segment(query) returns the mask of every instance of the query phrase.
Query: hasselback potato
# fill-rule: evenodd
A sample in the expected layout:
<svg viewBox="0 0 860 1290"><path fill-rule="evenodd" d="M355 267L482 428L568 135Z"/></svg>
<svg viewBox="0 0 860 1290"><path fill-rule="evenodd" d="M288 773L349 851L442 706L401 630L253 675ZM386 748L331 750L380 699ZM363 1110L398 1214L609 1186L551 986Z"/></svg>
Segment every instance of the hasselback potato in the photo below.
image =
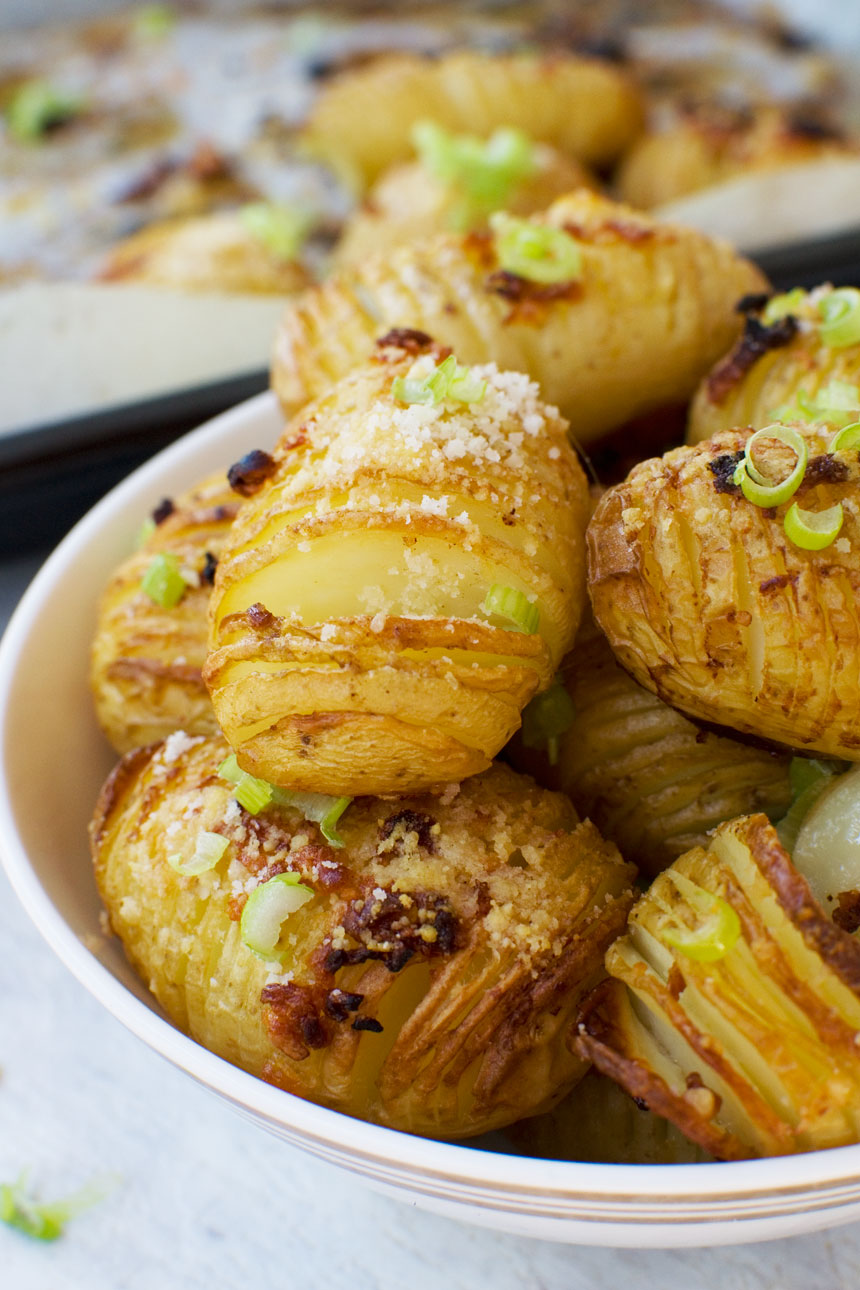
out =
<svg viewBox="0 0 860 1290"><path fill-rule="evenodd" d="M792 803L788 754L773 752L702 729L633 680L619 665L602 632L587 619L558 674L571 703L567 727L558 734L551 749L537 730L527 710L522 733L516 737L510 755L514 765L548 786L566 792L582 816L589 819L643 872L653 876L694 845L707 845L707 835L719 822L759 810L778 820Z"/></svg>
<svg viewBox="0 0 860 1290"><path fill-rule="evenodd" d="M499 766L438 796L354 800L327 836L296 807L274 802L250 815L218 770L229 750L222 740L174 735L163 744L129 754L104 786L91 829L97 881L114 927L131 961L176 1025L223 1057L291 1092L348 1113L417 1133L453 1137L478 1133L552 1106L586 1069L564 1041L579 1001L600 975L606 945L621 929L631 902L631 869L589 824L578 824L568 801Z"/></svg>
<svg viewBox="0 0 860 1290"><path fill-rule="evenodd" d="M752 488L744 463L747 446L754 443L749 430L726 431L698 445L679 448L636 467L625 482L609 490L599 502L588 530L589 587L595 614L622 666L641 684L690 716L809 752L860 761L860 737L856 717L860 695L860 622L857 605L860 565L857 507L857 450L850 447L831 452L833 429L812 424L807 426L762 428L755 439L764 455L755 459L778 483L761 487L762 504L753 503L742 490ZM830 531L814 529L818 522L834 524ZM778 502L781 488L796 489ZM801 452L782 441L793 437Z"/></svg>
<svg viewBox="0 0 860 1290"><path fill-rule="evenodd" d="M628 208L582 190L557 200L542 217L532 217L512 238L523 243L522 254L510 254L505 231L495 236L446 235L376 255L309 291L289 306L275 342L272 382L287 412L293 412L370 354L376 338L391 327L415 327L452 347L462 362L495 361L502 369L524 371L539 383L544 397L570 418L575 437L583 443L643 412L688 400L701 377L741 330L734 303L744 294L764 289L762 274L725 244L690 230L658 223ZM558 276L535 280L533 242L546 243L546 261L559 257Z"/></svg>
<svg viewBox="0 0 860 1290"><path fill-rule="evenodd" d="M587 1001L574 1044L579 1052L718 1158L776 1155L856 1142L860 1137L860 944L828 920L764 816L756 815L719 826L708 850L696 847L659 877L631 911L628 933L613 944L606 957L610 976Z"/></svg>
<svg viewBox="0 0 860 1290"><path fill-rule="evenodd" d="M223 471L175 499L166 499L156 508L152 531L141 546L120 565L107 584L100 600L90 659L90 682L98 721L115 750L122 752L160 740L179 728L190 733L215 733L218 727L201 673L207 650L207 608L215 566L239 503ZM152 594L146 590L147 573L157 578L166 572L168 592L161 595L157 581Z"/></svg>
<svg viewBox="0 0 860 1290"><path fill-rule="evenodd" d="M221 727L244 768L273 783L339 795L410 790L461 778L485 769L519 724L521 709L536 690L545 688L574 637L584 601L585 476L566 438L566 424L522 374L500 372L493 366L462 368L421 333L400 331L382 339L375 360L365 363L289 425L266 469L267 477L242 507L218 565L210 611L210 651L204 673Z"/></svg>
<svg viewBox="0 0 860 1290"><path fill-rule="evenodd" d="M381 172L410 156L412 126L421 119L431 119L444 128L486 136L499 127L514 126L588 164L607 166L637 136L642 124L641 95L623 71L599 61L556 54L550 56L529 54L493 55L463 49L434 60L408 55L391 55L340 76L322 89L302 134L305 149L329 163L358 188L368 187Z"/></svg>
<svg viewBox="0 0 860 1290"><path fill-rule="evenodd" d="M826 284L809 292L797 289L768 301L764 296L744 302L747 307L744 333L733 348L701 382L690 407L687 442L696 443L720 431L744 424L759 428L777 418L801 422L811 419L836 425L860 419L860 327L852 340L839 332L826 318L844 306L856 311L860 298L855 288L836 289Z"/></svg>

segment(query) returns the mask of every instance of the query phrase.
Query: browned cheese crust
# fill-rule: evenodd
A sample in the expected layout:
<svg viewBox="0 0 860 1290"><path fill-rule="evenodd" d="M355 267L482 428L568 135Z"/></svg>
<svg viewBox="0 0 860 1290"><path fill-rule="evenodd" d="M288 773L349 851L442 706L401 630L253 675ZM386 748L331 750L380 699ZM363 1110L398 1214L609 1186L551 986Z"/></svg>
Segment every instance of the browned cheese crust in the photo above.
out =
<svg viewBox="0 0 860 1290"><path fill-rule="evenodd" d="M536 222L567 231L580 246L580 275L571 282L541 286L501 269L491 237L448 234L371 256L300 297L287 311L276 340L271 381L287 413L294 412L371 354L376 338L391 328L417 327L453 349L462 362L495 361L501 368L525 372L538 382L546 399L569 417L575 439L585 443L639 414L688 400L702 376L738 335L741 322L733 307L740 296L766 286L760 272L726 244L687 229L659 224L646 216L582 189L555 202Z"/></svg>
<svg viewBox="0 0 860 1290"><path fill-rule="evenodd" d="M711 1153L720 1158L783 1154L857 1142L860 1130L860 945L826 918L765 817L758 815L720 825L707 851L696 847L658 878L631 912L628 933L609 949L606 966L611 976L586 1003L574 1042L575 1049ZM704 915L690 899L690 884L727 902L738 918L739 934L722 955L706 961L673 945L669 935L676 928L696 930Z"/></svg>
<svg viewBox="0 0 860 1290"><path fill-rule="evenodd" d="M856 451L827 454L833 432L815 424L797 427L808 442L809 462L803 483L792 500L814 512L840 501L845 511L842 532L835 542L819 552L800 549L785 536L782 520L789 504L765 510L747 501L731 478L751 431L729 430L699 445L680 448L642 464L601 499L588 530L589 588L596 617L623 667L666 702L697 718L796 748L852 760L860 760L860 737L856 717L860 695L860 620L856 606L860 579Z"/></svg>
<svg viewBox="0 0 860 1290"><path fill-rule="evenodd" d="M238 805L216 769L228 750L223 741L174 735L167 743L128 755L104 786L90 830L98 887L130 960L175 1023L214 1052L283 1088L332 1108L411 1132L450 1137L479 1133L552 1107L582 1075L586 1065L564 1042L580 1000L601 976L604 950L622 929L632 900L632 870L589 824L578 824L569 802L500 766L439 795L354 800L337 825L344 847L336 849L295 810L272 805L253 817ZM256 885L288 871L313 890L313 898L285 920L277 961L263 961L244 944L239 919ZM229 846L216 867L197 877L183 877L167 861L193 854L201 830L222 834Z"/></svg>
<svg viewBox="0 0 860 1290"><path fill-rule="evenodd" d="M147 541L118 567L102 593L91 650L90 684L100 725L116 751L122 752L157 741L179 728L191 733L216 733L217 723L201 673L207 650L207 609L215 568L239 502L223 471L175 499L166 499L156 511L159 521ZM174 555L190 583L177 606L163 609L140 588L142 579L157 553Z"/></svg>

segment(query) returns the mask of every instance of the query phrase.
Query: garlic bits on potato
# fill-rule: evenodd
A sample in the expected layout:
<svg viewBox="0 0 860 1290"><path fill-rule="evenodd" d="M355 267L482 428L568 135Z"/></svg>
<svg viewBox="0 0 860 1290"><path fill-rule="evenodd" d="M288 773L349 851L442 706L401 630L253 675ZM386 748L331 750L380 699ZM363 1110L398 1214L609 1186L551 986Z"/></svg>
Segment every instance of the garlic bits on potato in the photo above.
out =
<svg viewBox="0 0 860 1290"><path fill-rule="evenodd" d="M860 760L857 714L860 703L860 526L858 522L858 427L833 428L812 423L727 431L697 445L683 447L641 464L599 501L588 530L590 594L596 616L623 668L662 699L695 718L797 749L850 760Z"/></svg>
<svg viewBox="0 0 860 1290"><path fill-rule="evenodd" d="M223 471L174 499L163 498L150 518L143 544L117 568L106 585L99 604L90 658L90 684L99 725L118 753L161 740L177 729L194 734L218 732L215 715L201 674L207 651L207 608L217 561L240 502Z"/></svg>
<svg viewBox="0 0 860 1290"><path fill-rule="evenodd" d="M707 850L696 847L657 878L631 912L627 934L611 945L606 962L610 976L587 1001L573 1046L655 1112L666 1117L708 1152L721 1159L785 1154L858 1142L860 1131L860 944L827 918L765 817L757 814L719 826Z"/></svg>
<svg viewBox="0 0 860 1290"><path fill-rule="evenodd" d="M646 215L582 189L559 199L543 214L521 219L502 211L490 216L491 234L442 234L414 244L386 249L342 270L289 304L275 342L271 382L289 416L371 354L377 337L392 328L411 327L425 331L467 363L495 362L501 369L525 372L540 385L544 397L570 419L573 436L583 444L645 412L686 402L712 364L728 350L742 326L734 304L744 294L763 291L767 285L759 270L727 244L689 229L660 223Z"/></svg>
<svg viewBox="0 0 860 1290"><path fill-rule="evenodd" d="M484 769L519 725L521 710L535 692L548 686L576 631L584 601L584 531L588 500L585 476L567 439L567 425L524 375L486 367L465 367L419 332L397 331L381 339L376 359L358 368L288 426L260 486L243 505L219 562L210 609L210 652L204 674L221 727L244 768L277 785L339 795L406 791L463 778ZM232 476L241 481L241 461Z"/></svg>
<svg viewBox="0 0 860 1290"><path fill-rule="evenodd" d="M632 869L589 823L580 824L568 801L501 766L438 794L335 803L315 795L274 792L238 772L223 740L174 734L162 745L128 754L102 790L90 832L98 886L126 953L174 1023L219 1055L291 1092L352 1115L415 1133L455 1138L479 1133L552 1107L587 1069L564 1041L582 996L601 977L605 948L622 929L632 900Z"/></svg>

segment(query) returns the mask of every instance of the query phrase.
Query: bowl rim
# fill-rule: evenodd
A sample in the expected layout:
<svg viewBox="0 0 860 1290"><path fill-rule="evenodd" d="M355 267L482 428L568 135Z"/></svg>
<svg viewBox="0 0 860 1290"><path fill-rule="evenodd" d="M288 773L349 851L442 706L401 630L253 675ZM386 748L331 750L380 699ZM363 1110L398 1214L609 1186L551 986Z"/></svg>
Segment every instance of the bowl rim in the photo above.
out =
<svg viewBox="0 0 860 1290"><path fill-rule="evenodd" d="M107 523L131 503L135 523L146 495L175 468L197 461L213 438L229 438L276 414L275 395L266 391L213 419L160 452L119 484L80 520L40 569L12 615L0 645L0 859L28 916L69 971L118 1021L156 1052L241 1110L260 1119L291 1142L341 1166L413 1192L430 1191L478 1206L559 1217L634 1224L723 1223L728 1219L806 1213L813 1209L831 1209L860 1200L860 1144L762 1160L678 1165L614 1164L553 1160L497 1152L463 1142L436 1141L350 1117L274 1087L222 1059L174 1027L161 1013L135 996L70 928L36 873L18 830L8 774L10 702L14 679L50 593Z"/></svg>

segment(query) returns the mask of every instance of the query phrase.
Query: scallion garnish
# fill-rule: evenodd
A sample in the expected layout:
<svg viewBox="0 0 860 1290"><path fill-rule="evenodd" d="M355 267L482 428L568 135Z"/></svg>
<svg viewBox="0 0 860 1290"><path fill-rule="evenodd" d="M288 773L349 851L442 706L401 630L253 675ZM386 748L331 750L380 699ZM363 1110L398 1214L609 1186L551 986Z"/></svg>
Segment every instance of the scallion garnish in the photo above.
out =
<svg viewBox="0 0 860 1290"><path fill-rule="evenodd" d="M842 450L860 448L860 420L845 426L837 432L830 444L829 449L831 453Z"/></svg>
<svg viewBox="0 0 860 1290"><path fill-rule="evenodd" d="M797 503L793 503L785 515L783 522L785 534L794 545L806 550L815 551L824 549L835 541L842 527L844 517L841 503L837 502L832 506L820 512L807 511L800 508Z"/></svg>
<svg viewBox="0 0 860 1290"><path fill-rule="evenodd" d="M798 489L805 473L808 457L808 450L806 442L798 431L788 426L776 424L761 428L747 442L743 458L738 464L733 477L733 482L740 486L747 500L760 507L773 507L788 501ZM762 472L755 460L755 449L768 439L776 440L792 449L796 456L795 466L784 480L774 482L772 478Z"/></svg>
<svg viewBox="0 0 860 1290"><path fill-rule="evenodd" d="M172 854L167 857L169 865L182 876L197 876L214 868L223 856L229 846L229 840L222 835L214 832L202 830L197 836L194 853L186 860L179 854Z"/></svg>
<svg viewBox="0 0 860 1290"><path fill-rule="evenodd" d="M449 398L458 402L471 403L481 401L486 391L486 381L475 376L471 368L459 364L453 354L449 356L424 376L397 377L392 381L391 393L396 400L409 404L438 404Z"/></svg>
<svg viewBox="0 0 860 1290"><path fill-rule="evenodd" d="M8 130L17 139L24 142L35 142L52 129L68 121L82 111L84 103L80 95L52 85L44 80L35 79L25 82L16 92L6 107L5 114Z"/></svg>
<svg viewBox="0 0 860 1290"><path fill-rule="evenodd" d="M502 270L524 279L547 285L577 280L581 271L581 251L574 239L563 230L513 217L505 212L497 211L490 219L499 266Z"/></svg>
<svg viewBox="0 0 860 1290"><path fill-rule="evenodd" d="M269 202L250 203L240 209L240 217L247 230L276 257L286 261L295 259L309 231L311 221L306 213Z"/></svg>
<svg viewBox="0 0 860 1290"><path fill-rule="evenodd" d="M821 318L820 335L825 344L833 348L844 348L860 342L860 290L853 287L843 287L831 291L818 302L818 310Z"/></svg>
<svg viewBox="0 0 860 1290"><path fill-rule="evenodd" d="M518 589L500 584L493 584L480 608L486 615L504 618L514 623L517 629L527 634L533 634L538 631L540 620L540 612L537 604L531 602L525 593Z"/></svg>
<svg viewBox="0 0 860 1290"><path fill-rule="evenodd" d="M546 748L548 759L551 765L556 765L558 760L559 739L571 726L575 713L572 701L563 684L556 678L547 690L535 696L524 709L522 716L522 742L528 748Z"/></svg>
<svg viewBox="0 0 860 1290"><path fill-rule="evenodd" d="M102 1198L102 1191L91 1184L64 1200L51 1203L43 1203L35 1201L27 1189L27 1176L24 1172L15 1183L0 1184L0 1221L31 1237L44 1241L54 1241L62 1235L67 1222Z"/></svg>
<svg viewBox="0 0 860 1290"><path fill-rule="evenodd" d="M860 409L860 388L846 381L834 379L820 389L816 395L809 395L802 389L798 391L794 405L785 405L772 413L773 418L780 421L791 420L826 421L838 424L855 416Z"/></svg>
<svg viewBox="0 0 860 1290"><path fill-rule="evenodd" d="M243 943L258 956L266 960L283 961L283 955L276 950L284 921L293 913L314 897L314 892L311 888L301 883L298 874L287 872L275 876L254 888L244 906L240 921L240 933Z"/></svg>
<svg viewBox="0 0 860 1290"><path fill-rule="evenodd" d="M150 538L155 532L157 527L153 518L151 516L144 520L139 529L135 539L135 549L138 550L144 547Z"/></svg>
<svg viewBox="0 0 860 1290"><path fill-rule="evenodd" d="M273 787L273 799L277 804L297 809L309 820L318 824L324 837L334 848L341 848L344 844L337 832L336 827L341 817L352 801L352 797L335 797L323 794L296 792Z"/></svg>
<svg viewBox="0 0 860 1290"><path fill-rule="evenodd" d="M806 293L804 289L799 287L773 297L769 300L762 314L762 321L765 325L769 326L790 314L793 314L802 307L806 299Z"/></svg>
<svg viewBox="0 0 860 1290"><path fill-rule="evenodd" d="M728 902L694 883L682 874L669 870L671 878L686 902L700 918L698 925L692 928L680 923L675 926L668 926L661 929L660 938L665 944L697 962L714 962L723 958L734 947L741 935L740 920L737 913Z"/></svg>
<svg viewBox="0 0 860 1290"><path fill-rule="evenodd" d="M420 121L413 127L412 138L422 164L430 173L447 185L459 196L450 221L455 228L464 229L482 221L489 214L505 205L517 185L534 173L537 164L534 149L528 137L519 129L508 127L498 129L487 141L471 135L454 135L432 121Z"/></svg>
<svg viewBox="0 0 860 1290"><path fill-rule="evenodd" d="M175 607L181 600L188 586L182 574L177 556L168 552L160 552L153 557L141 580L141 589L153 602L166 609Z"/></svg>
<svg viewBox="0 0 860 1290"><path fill-rule="evenodd" d="M273 801L274 787L266 781L242 770L239 766L235 753L229 755L219 767L218 772L222 778L235 785L235 798L249 814L256 815Z"/></svg>

